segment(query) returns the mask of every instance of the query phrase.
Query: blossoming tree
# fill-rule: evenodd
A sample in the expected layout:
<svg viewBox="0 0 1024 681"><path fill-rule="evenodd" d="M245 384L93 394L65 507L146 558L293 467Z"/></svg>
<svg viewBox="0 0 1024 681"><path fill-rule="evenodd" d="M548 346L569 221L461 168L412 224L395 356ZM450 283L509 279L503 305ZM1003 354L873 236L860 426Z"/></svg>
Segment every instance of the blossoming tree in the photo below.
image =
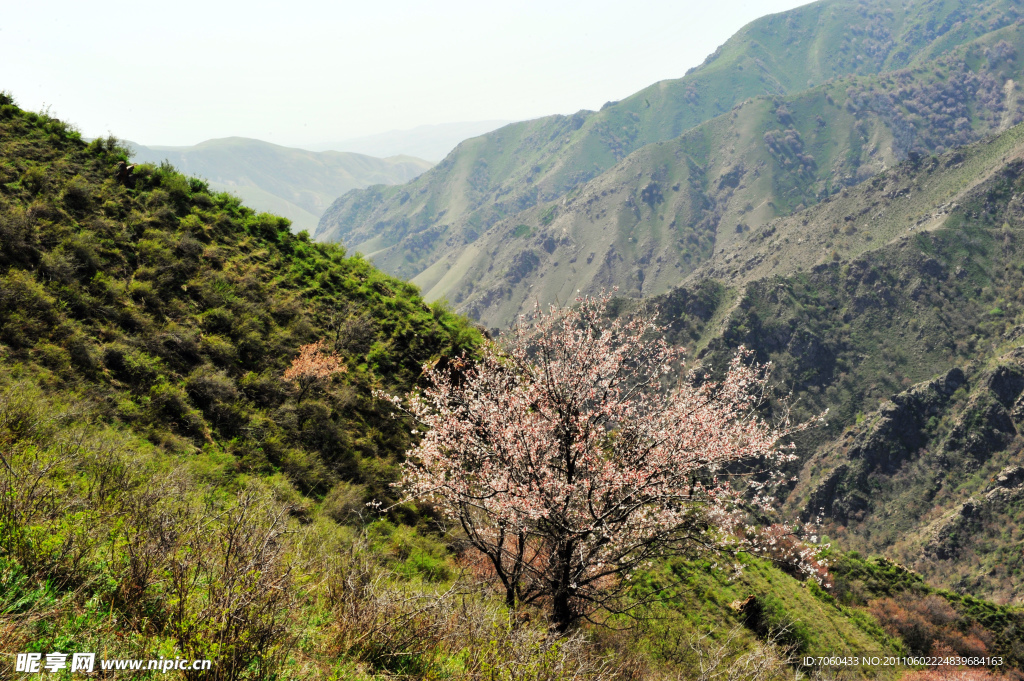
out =
<svg viewBox="0 0 1024 681"><path fill-rule="evenodd" d="M470 543L485 556L504 587L509 605L541 601L548 609L554 627L560 631L601 609L615 611L628 588L630 575L656 557L694 550L717 551L727 542L750 542L750 528L739 528L738 493L723 479L725 467L754 458L777 464L793 455L778 442L802 426L791 426L787 418L771 425L757 414L766 394L767 366L748 364L750 352L740 350L720 383L689 371L670 388L671 376L681 376L680 351L665 344L650 318L608 322L605 316L608 299L579 299L577 307L538 314L532 329L519 328L505 348L490 342L476 364L463 360L445 368L425 367L429 388L410 397L408 411L426 428L421 441L404 465L404 486L415 497L432 502L462 526ZM755 489L755 502L768 509L773 503L764 486Z"/></svg>
<svg viewBox="0 0 1024 681"><path fill-rule="evenodd" d="M287 381L294 382L299 390L297 401L300 402L305 395L312 387L321 383L335 374L344 373L347 369L342 358L338 355L328 351L322 339L314 343L301 346L299 350L299 354L284 373L283 378Z"/></svg>

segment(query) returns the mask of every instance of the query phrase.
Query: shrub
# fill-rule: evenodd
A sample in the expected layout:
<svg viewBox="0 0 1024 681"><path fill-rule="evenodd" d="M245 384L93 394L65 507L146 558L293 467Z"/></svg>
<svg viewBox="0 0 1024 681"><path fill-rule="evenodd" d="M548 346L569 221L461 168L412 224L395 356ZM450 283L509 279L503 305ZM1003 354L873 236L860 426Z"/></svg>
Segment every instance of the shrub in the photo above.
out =
<svg viewBox="0 0 1024 681"><path fill-rule="evenodd" d="M752 646L744 645L741 628L734 628L718 637L707 634L692 634L687 637L671 636L655 641L655 647L660 658L670 661L676 669L685 671L677 677L698 681L782 681L792 678L793 648L782 641L786 634L786 630L772 630L766 634L765 641Z"/></svg>
<svg viewBox="0 0 1024 681"><path fill-rule="evenodd" d="M71 359L80 370L89 373L93 372L99 367L99 363L95 346L83 333L79 332L72 335L63 342Z"/></svg>
<svg viewBox="0 0 1024 681"><path fill-rule="evenodd" d="M92 192L89 184L85 179L80 176L74 176L65 186L62 195L62 199L64 204L71 212L82 213L90 208Z"/></svg>
<svg viewBox="0 0 1024 681"><path fill-rule="evenodd" d="M39 358L39 362L43 365L57 372L63 372L70 369L70 354L62 347L47 343L41 343L36 345L33 351Z"/></svg>
<svg viewBox="0 0 1024 681"><path fill-rule="evenodd" d="M339 482L331 490L322 502L322 512L336 522L343 524L357 521L368 514L366 506L365 490L363 486L345 482Z"/></svg>
<svg viewBox="0 0 1024 681"><path fill-rule="evenodd" d="M283 235L290 233L290 221L285 218L280 217L266 213L261 213L254 220L250 228L253 233L271 242L276 243L280 241Z"/></svg>
<svg viewBox="0 0 1024 681"><path fill-rule="evenodd" d="M29 263L37 256L36 244L37 240L37 232L33 223L23 211L15 210L2 210L0 214L0 264Z"/></svg>
<svg viewBox="0 0 1024 681"><path fill-rule="evenodd" d="M770 593L758 596L745 612L748 624L763 640L771 640L797 653L807 651L813 643L812 635L806 623L792 618L788 613L783 603L776 595Z"/></svg>
<svg viewBox="0 0 1024 681"><path fill-rule="evenodd" d="M365 534L348 548L330 568L325 580L327 606L331 608L334 624L333 644L336 651L367 663L374 670L423 678L485 678L497 681L554 681L567 678L600 681L618 678L616 665L601 657L581 632L559 638L542 627L519 624L508 612L482 596L476 585L456 581L449 586L405 585L396 573L378 564Z"/></svg>
<svg viewBox="0 0 1024 681"><path fill-rule="evenodd" d="M991 634L976 624L964 632L960 629L966 622L954 608L941 596L930 594L923 598L903 597L878 599L870 603L870 611L891 636L899 636L915 655L940 655L942 650L948 650L957 655L968 656L985 656L992 641Z"/></svg>
<svg viewBox="0 0 1024 681"><path fill-rule="evenodd" d="M273 679L292 643L286 614L294 604L290 586L292 567L284 553L287 509L276 504L265 491L253 489L240 492L234 502L224 509L208 506L203 517L185 524L179 551L166 569L169 594L169 629L184 654L193 659L213 659L211 671L184 673L185 678L230 681L241 678Z"/></svg>
<svg viewBox="0 0 1024 681"><path fill-rule="evenodd" d="M248 372L239 379L238 384L241 391L259 407L266 408L277 407L287 398L286 384L283 384L279 377L270 371L260 373Z"/></svg>
<svg viewBox="0 0 1024 681"><path fill-rule="evenodd" d="M162 379L149 390L150 400L156 416L169 421L172 426L184 433L194 436L201 436L203 432L203 423L201 415L191 406L184 390L177 385Z"/></svg>
<svg viewBox="0 0 1024 681"><path fill-rule="evenodd" d="M38 194L44 191L49 184L50 180L45 167L41 165L33 165L26 170L20 181L25 188L29 190L32 194Z"/></svg>

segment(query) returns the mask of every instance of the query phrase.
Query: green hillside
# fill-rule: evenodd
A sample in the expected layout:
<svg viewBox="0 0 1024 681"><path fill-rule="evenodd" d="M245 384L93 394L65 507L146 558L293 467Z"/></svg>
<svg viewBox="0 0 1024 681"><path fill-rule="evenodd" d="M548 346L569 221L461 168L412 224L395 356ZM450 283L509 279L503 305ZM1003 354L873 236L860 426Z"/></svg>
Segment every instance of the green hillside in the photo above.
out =
<svg viewBox="0 0 1024 681"><path fill-rule="evenodd" d="M339 248L311 243L305 234L291 235L288 220L250 210L229 194L211 192L204 182L181 175L169 166L138 165L133 189L115 183L111 168L126 150L110 139L84 144L59 123L21 111L4 102L2 264L0 350L7 380L29 380L63 394L73 394L108 417L180 453L213 451L238 460L239 471L283 472L302 490L324 494L341 476L356 481L378 477L389 453L400 452L409 436L381 416L367 392L371 385L411 386L425 360L472 345L477 334L462 320L438 308L428 308L412 285L388 277ZM279 376L302 344L328 337L346 360L346 371L335 390L297 403Z"/></svg>
<svg viewBox="0 0 1024 681"><path fill-rule="evenodd" d="M476 348L480 335L462 318L423 302L414 286L389 277L336 246L314 244L279 217L258 213L167 166L140 165L131 187L115 181L116 166L128 151L112 138L86 144L72 128L52 118L22 111L4 94L0 107L0 643L8 652L92 651L109 658L211 659L212 673L139 671L132 678L278 679L403 678L586 679L689 678L700 663L758 661L770 679L793 678L797 655L929 653L936 644L966 655L981 635L986 650L1020 666L1011 631L1021 626L1019 612L935 589L887 562L833 554L834 572L823 588L799 580L763 559L738 554L742 575L701 561L673 560L643 574L636 594L662 593L661 603L626 631L588 625L565 639L552 639L539 612L527 609L513 618L429 509L403 504L381 516L369 512L364 501L391 498L396 464L415 437L374 399L372 389L402 392L417 382L422 363ZM341 358L341 370L301 391L283 376L301 346L318 339ZM906 627L922 621L932 628L924 640ZM923 599L932 610L920 613L908 604ZM853 676L877 676L877 670L855 669Z"/></svg>
<svg viewBox="0 0 1024 681"><path fill-rule="evenodd" d="M1008 65L994 56L993 44L1009 51L1024 47L1024 31L1012 26L917 69L894 72L889 78L857 77L839 80L787 98L754 98L672 140L645 147L555 202L545 203L499 222L471 245L450 253L413 279L430 298L445 297L465 313L489 326L502 327L539 300L568 300L578 291L591 294L616 285L624 295L647 296L665 293L713 255L760 248L758 244L743 245L761 225L815 203L898 163L905 156L954 147L1005 128L1023 115L1011 79L1009 91L996 80ZM410 258L422 252L416 244L407 245ZM1021 78L1015 65L1009 75Z"/></svg>
<svg viewBox="0 0 1024 681"><path fill-rule="evenodd" d="M1010 2L971 3L935 2L909 5L881 0L869 3L830 0L758 20L736 34L701 66L680 79L658 83L620 102L610 103L599 112L582 112L514 124L463 144L444 161L409 185L393 188L375 187L341 197L325 214L315 236L320 240L339 241L370 256L382 269L406 278L416 277L444 258L443 270L448 270L465 250L472 258L472 248L485 232L500 222L531 225L530 211L561 203L568 193L602 174L646 145L673 139L755 96L785 97L848 75L870 76L899 69L912 69L948 50L1015 24L1018 9ZM897 143L897 160L919 141L928 150L929 135L905 147ZM780 121L774 127L784 134L787 126ZM440 281L436 270L424 276ZM973 129L979 121L972 118L968 122ZM832 168L818 164L827 174ZM845 107L846 95L837 104Z"/></svg>
<svg viewBox="0 0 1024 681"><path fill-rule="evenodd" d="M206 180L213 191L234 193L252 208L281 215L292 221L294 231L306 230L313 233L324 210L336 199L350 190L378 184L393 185L408 182L431 167L432 163L408 156L376 158L360 154L333 151L317 152L284 147L253 139L232 137L211 140L189 147L145 146L134 143L127 144L136 163L159 163L167 161L183 172Z"/></svg>

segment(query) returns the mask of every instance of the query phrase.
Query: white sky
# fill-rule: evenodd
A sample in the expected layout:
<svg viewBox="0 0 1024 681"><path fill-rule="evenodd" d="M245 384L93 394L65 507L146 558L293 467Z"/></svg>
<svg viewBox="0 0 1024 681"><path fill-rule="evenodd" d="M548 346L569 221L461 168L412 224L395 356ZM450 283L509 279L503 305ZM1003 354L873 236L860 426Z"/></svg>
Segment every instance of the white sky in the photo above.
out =
<svg viewBox="0 0 1024 681"><path fill-rule="evenodd" d="M495 119L519 120L600 107L605 101L620 99L658 80L680 77L746 23L758 17L804 4L799 0L683 0L466 2L461 0L330 2L319 0L223 2L216 0L0 0L0 90L10 91L23 109L38 110L49 104L53 115L77 125L85 136L112 134L144 144L188 145L212 138L236 135L296 146L430 124Z"/></svg>

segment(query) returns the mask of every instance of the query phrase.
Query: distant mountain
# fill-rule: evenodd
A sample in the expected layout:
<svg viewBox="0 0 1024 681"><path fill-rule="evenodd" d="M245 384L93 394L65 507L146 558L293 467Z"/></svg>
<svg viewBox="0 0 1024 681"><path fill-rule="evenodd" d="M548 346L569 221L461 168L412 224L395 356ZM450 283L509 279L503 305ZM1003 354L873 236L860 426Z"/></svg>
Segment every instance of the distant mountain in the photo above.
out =
<svg viewBox="0 0 1024 681"><path fill-rule="evenodd" d="M664 294L710 258L746 244L757 227L816 203L908 158L955 147L998 131L1024 117L1016 84L1024 75L1020 65L983 57L996 43L1024 53L1024 29L1014 26L893 76L857 76L838 80L786 97L755 97L673 139L641 148L595 178L560 197L504 217L464 248L448 248L432 265L412 278L433 299L445 297L461 310L491 327L500 327L539 301L568 300L578 291L591 293L617 286L621 294L637 297ZM424 245L410 240L403 258L430 252ZM384 252L374 258L381 264L393 262ZM761 244L748 244L743 250L757 250Z"/></svg>
<svg viewBox="0 0 1024 681"><path fill-rule="evenodd" d="M383 159L354 153L316 152L280 146L254 139L232 137L211 140L189 147L147 146L131 142L134 163L167 161L183 172L207 179L214 190L233 192L255 209L282 215L292 221L294 231L304 230L313 232L324 209L349 190L376 184L399 184L409 181L431 167L431 163L418 158L399 156Z"/></svg>
<svg viewBox="0 0 1024 681"><path fill-rule="evenodd" d="M359 153L379 157L387 157L399 155L408 155L428 160L435 163L443 159L462 141L493 131L511 122L507 120L492 120L486 121L467 122L420 126L407 130L395 130L378 134L339 141L308 145L311 150L324 151L330 150Z"/></svg>
<svg viewBox="0 0 1024 681"><path fill-rule="evenodd" d="M974 3L826 0L752 22L684 78L660 82L603 109L512 124L463 143L437 166L406 186L366 188L343 196L325 212L315 236L321 240L337 240L368 255L385 271L417 281L432 298L444 297L491 327L509 322L527 301L554 302L576 291L615 286L636 296L665 292L719 247L741 238L748 228L806 206L901 159L966 143L1015 121L1022 31L1017 3L1003 0ZM522 237L541 241L527 246Z"/></svg>

